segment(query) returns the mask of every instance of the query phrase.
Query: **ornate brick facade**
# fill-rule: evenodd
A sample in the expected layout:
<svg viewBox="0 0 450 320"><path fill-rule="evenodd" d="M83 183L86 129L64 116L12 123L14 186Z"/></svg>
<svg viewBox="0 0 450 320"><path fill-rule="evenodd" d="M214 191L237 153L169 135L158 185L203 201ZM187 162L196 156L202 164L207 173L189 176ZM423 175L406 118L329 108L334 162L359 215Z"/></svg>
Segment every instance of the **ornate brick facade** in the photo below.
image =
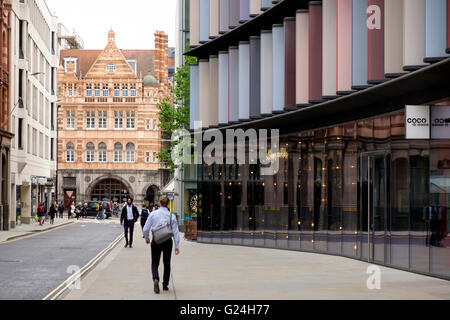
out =
<svg viewBox="0 0 450 320"><path fill-rule="evenodd" d="M58 164L59 198L64 199L67 205L70 198L79 201L107 199L121 201L129 194L133 196L137 204L141 204L147 196L153 201L152 197L157 195L163 184L161 165L156 157L161 148L161 139L156 106L159 101L170 94L171 84L168 77L168 36L162 32L155 32L155 50L122 50L116 47L115 34L111 29L108 35L108 42L105 50L62 50L61 55L61 63L58 74L58 95L61 102L58 112Z"/></svg>

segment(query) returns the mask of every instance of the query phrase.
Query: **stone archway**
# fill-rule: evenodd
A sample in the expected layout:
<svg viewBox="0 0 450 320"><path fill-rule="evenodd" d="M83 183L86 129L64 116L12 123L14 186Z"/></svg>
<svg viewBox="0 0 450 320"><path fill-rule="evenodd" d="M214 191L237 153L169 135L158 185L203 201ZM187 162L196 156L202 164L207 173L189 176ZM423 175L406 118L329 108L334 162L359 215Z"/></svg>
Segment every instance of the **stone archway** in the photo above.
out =
<svg viewBox="0 0 450 320"><path fill-rule="evenodd" d="M150 185L145 191L145 198L144 200L148 202L149 205L154 204L158 201L159 189L158 187L154 185Z"/></svg>
<svg viewBox="0 0 450 320"><path fill-rule="evenodd" d="M131 196L133 197L133 191L129 185L126 182L119 178L114 176L108 176L99 178L92 182L86 193L87 197L94 201L116 201L121 203L126 201L126 197Z"/></svg>

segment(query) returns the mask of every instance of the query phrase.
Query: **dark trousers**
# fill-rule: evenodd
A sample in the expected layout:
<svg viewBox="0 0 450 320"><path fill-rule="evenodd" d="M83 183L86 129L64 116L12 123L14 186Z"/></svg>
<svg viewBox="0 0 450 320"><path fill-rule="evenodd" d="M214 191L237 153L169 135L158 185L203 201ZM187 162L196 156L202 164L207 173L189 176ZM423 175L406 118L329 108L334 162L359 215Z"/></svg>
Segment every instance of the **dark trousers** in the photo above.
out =
<svg viewBox="0 0 450 320"><path fill-rule="evenodd" d="M142 229L142 231L146 223L147 219L148 218L142 218L141 217L140 222Z"/></svg>
<svg viewBox="0 0 450 320"><path fill-rule="evenodd" d="M124 223L124 232L126 243L132 246L133 240L133 236L135 220L125 220ZM128 235L128 229L129 231L129 238Z"/></svg>
<svg viewBox="0 0 450 320"><path fill-rule="evenodd" d="M160 262L161 254L163 254L164 271L163 280L163 286L166 287L168 286L170 278L171 264L171 256L173 245L172 239L170 239L165 242L159 245L152 241L151 245L152 267L153 280L160 280L158 270Z"/></svg>

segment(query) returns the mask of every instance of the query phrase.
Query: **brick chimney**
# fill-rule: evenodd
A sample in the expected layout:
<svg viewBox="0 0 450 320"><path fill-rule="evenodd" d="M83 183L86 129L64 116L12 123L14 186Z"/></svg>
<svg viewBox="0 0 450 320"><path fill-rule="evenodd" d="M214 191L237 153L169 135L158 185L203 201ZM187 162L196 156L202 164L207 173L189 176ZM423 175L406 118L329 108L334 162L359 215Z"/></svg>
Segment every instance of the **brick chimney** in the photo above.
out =
<svg viewBox="0 0 450 320"><path fill-rule="evenodd" d="M161 31L156 31L154 35L155 37L155 44L154 67L154 75L160 84L161 85L167 86L168 82L168 35Z"/></svg>

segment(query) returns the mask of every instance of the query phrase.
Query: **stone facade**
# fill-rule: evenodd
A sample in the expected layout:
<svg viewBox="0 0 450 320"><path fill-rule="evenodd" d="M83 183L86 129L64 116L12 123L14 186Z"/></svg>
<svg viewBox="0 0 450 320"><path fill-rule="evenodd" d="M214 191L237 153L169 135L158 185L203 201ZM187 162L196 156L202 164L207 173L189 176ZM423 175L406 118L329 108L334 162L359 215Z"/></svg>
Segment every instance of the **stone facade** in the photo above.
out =
<svg viewBox="0 0 450 320"><path fill-rule="evenodd" d="M172 85L168 77L168 67L171 62L168 58L168 36L162 32L155 32L155 50L122 50L116 47L115 34L112 30L108 34L108 43L104 50L62 50L58 78L58 95L61 102L58 111L58 197L68 205L73 199L77 202L111 200L121 202L128 194L134 198L137 205L141 205L146 197L151 203L162 187L164 172L156 156L161 149L161 134L158 125L157 104L162 99L169 96Z"/></svg>
<svg viewBox="0 0 450 320"><path fill-rule="evenodd" d="M10 229L10 194L9 190L10 172L10 160L11 140L13 137L10 126L9 86L10 82L9 69L10 62L9 57L10 22L10 16L11 6L10 1L6 1L0 0L0 25L2 37L0 37L0 57L2 57L0 64L0 79L1 83L0 90L0 173L0 231Z"/></svg>

